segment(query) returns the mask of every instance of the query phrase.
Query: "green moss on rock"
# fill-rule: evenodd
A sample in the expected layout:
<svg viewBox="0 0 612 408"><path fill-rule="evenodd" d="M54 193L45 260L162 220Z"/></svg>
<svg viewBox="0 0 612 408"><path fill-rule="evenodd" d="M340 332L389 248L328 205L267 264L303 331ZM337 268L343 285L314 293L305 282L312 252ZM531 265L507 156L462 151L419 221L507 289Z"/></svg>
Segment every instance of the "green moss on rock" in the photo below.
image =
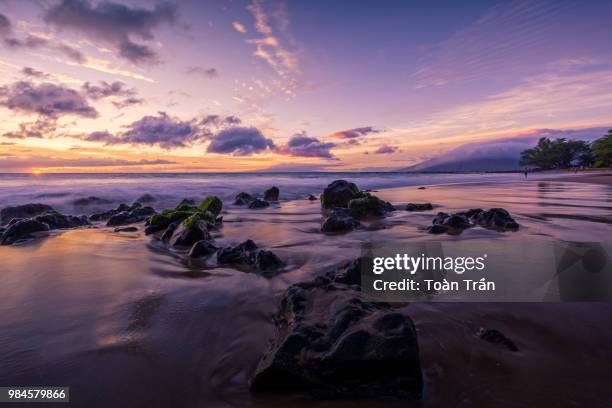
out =
<svg viewBox="0 0 612 408"><path fill-rule="evenodd" d="M198 210L203 212L208 211L214 215L214 216L218 216L222 211L223 205L222 201L216 196L209 196L204 200L197 206Z"/></svg>

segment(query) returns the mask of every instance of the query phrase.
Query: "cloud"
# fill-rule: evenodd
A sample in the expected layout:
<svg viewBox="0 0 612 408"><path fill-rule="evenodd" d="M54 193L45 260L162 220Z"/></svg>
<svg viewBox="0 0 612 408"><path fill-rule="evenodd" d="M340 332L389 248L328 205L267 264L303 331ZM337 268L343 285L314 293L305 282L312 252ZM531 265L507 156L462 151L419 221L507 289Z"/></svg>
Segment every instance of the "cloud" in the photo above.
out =
<svg viewBox="0 0 612 408"><path fill-rule="evenodd" d="M35 84L25 81L21 81L6 86L0 87L0 106L4 106L12 110L39 115L52 118L57 118L64 115L72 115L84 117L94 118L98 116L98 112L90 105L82 94L70 88L61 85L57 85L49 83Z"/></svg>
<svg viewBox="0 0 612 408"><path fill-rule="evenodd" d="M30 77L37 78L48 78L50 75L42 71L37 70L31 67L23 67L21 71L23 75Z"/></svg>
<svg viewBox="0 0 612 408"><path fill-rule="evenodd" d="M116 136L101 134L104 132L96 132L87 136L84 140L94 141L103 141L107 144L138 144L154 146L158 146L166 149L182 147L185 147L199 140L209 138L211 135L209 131L196 125L193 120L189 121L181 121L180 119L172 117L163 112L159 112L157 116L145 116L138 120L127 126L127 130Z"/></svg>
<svg viewBox="0 0 612 408"><path fill-rule="evenodd" d="M57 157L32 155L30 156L18 157L14 156L0 160L0 169L14 169L49 168L78 167L103 167L126 166L145 166L156 165L175 164L175 162L162 159L146 160L148 159L136 160L129 160L114 158L87 157L72 159Z"/></svg>
<svg viewBox="0 0 612 408"><path fill-rule="evenodd" d="M343 139L353 139L368 135L369 134L379 133L380 131L371 126L366 126L368 127L363 127L355 128L339 131L334 132L329 135L332 137Z"/></svg>
<svg viewBox="0 0 612 408"><path fill-rule="evenodd" d="M6 138L16 139L35 138L41 138L54 133L57 128L56 120L53 118L42 117L42 116L33 122L23 123L19 124L19 130L7 132L1 135Z"/></svg>
<svg viewBox="0 0 612 408"><path fill-rule="evenodd" d="M207 115L202 119L201 124L204 126L212 126L216 127L229 126L233 126L241 124L241 119L233 115L223 117L219 115Z"/></svg>
<svg viewBox="0 0 612 408"><path fill-rule="evenodd" d="M247 6L247 10L251 12L255 20L255 29L260 37L247 39L247 43L255 46L254 55L269 64L278 76L282 78L281 90L285 93L289 95L293 94L298 85L298 77L301 72L298 59L294 52L290 51L282 42L280 37L275 31L263 7L263 3L258 0L254 0L251 4ZM286 17L285 13L275 12L274 14L279 31L285 32L289 23Z"/></svg>
<svg viewBox="0 0 612 408"><path fill-rule="evenodd" d="M136 93L135 90L126 88L124 82L116 81L111 83L104 81L99 81L99 85L94 85L89 82L85 82L83 86L83 90L85 94L88 98L96 100L111 97L128 97L132 96Z"/></svg>
<svg viewBox="0 0 612 408"><path fill-rule="evenodd" d="M62 53L71 60L79 64L83 64L87 62L87 58L82 52L75 48L65 44L60 44L55 48Z"/></svg>
<svg viewBox="0 0 612 408"><path fill-rule="evenodd" d="M399 148L395 146L384 145L382 146L381 146L372 153L377 154L391 154L396 152L399 151Z"/></svg>
<svg viewBox="0 0 612 408"><path fill-rule="evenodd" d="M84 136L82 139L86 141L95 142L103 142L107 144L112 144L117 143L117 139L114 135L107 131L96 131Z"/></svg>
<svg viewBox="0 0 612 408"><path fill-rule="evenodd" d="M113 99L111 103L117 108L120 109L130 106L137 105L144 103L144 99L136 97L136 89L127 88L123 82L117 81L111 83L104 81L99 81L98 85L91 84L89 81L85 83L82 88L85 95L90 99L97 100L109 98Z"/></svg>
<svg viewBox="0 0 612 408"><path fill-rule="evenodd" d="M157 54L147 45L135 43L132 38L136 37L145 41L150 41L154 39L154 29L163 24L175 24L177 6L166 2L158 4L152 9L148 9L136 7L132 8L128 6L110 1L105 1L92 5L88 0L63 0L58 4L48 9L44 16L45 21L61 30L71 30L83 35L95 42L101 42L111 45L119 56L135 64L152 64L158 62Z"/></svg>
<svg viewBox="0 0 612 408"><path fill-rule="evenodd" d="M12 28L11 22L10 21L4 14L0 13L0 37L8 36L11 32Z"/></svg>
<svg viewBox="0 0 612 408"><path fill-rule="evenodd" d="M191 75L199 75L204 76L208 78L215 78L219 76L218 70L215 68L207 68L199 66L194 66L186 69L185 73Z"/></svg>
<svg viewBox="0 0 612 408"><path fill-rule="evenodd" d="M28 34L26 38L22 40L15 38L5 38L4 42L7 47L12 48L23 48L34 49L42 46L47 44L49 40L45 37L40 36L35 34Z"/></svg>
<svg viewBox="0 0 612 408"><path fill-rule="evenodd" d="M233 21L235 22L232 22L232 25L235 30L240 33L246 33L247 31L247 30L243 24L237 21Z"/></svg>
<svg viewBox="0 0 612 408"><path fill-rule="evenodd" d="M122 109L125 108L129 106L140 105L144 103L144 99L135 97L131 97L123 99L110 102L118 109Z"/></svg>
<svg viewBox="0 0 612 408"><path fill-rule="evenodd" d="M259 153L275 147L273 141L264 137L264 136L257 128L251 127L234 127L222 130L213 137L207 149L208 153L225 153L240 156L247 156L255 153Z"/></svg>
<svg viewBox="0 0 612 408"><path fill-rule="evenodd" d="M316 157L330 159L335 159L335 156L329 151L337 145L333 143L325 143L316 138L307 136L305 133L298 133L290 138L287 145L283 146L278 149L279 153L295 156L304 157Z"/></svg>

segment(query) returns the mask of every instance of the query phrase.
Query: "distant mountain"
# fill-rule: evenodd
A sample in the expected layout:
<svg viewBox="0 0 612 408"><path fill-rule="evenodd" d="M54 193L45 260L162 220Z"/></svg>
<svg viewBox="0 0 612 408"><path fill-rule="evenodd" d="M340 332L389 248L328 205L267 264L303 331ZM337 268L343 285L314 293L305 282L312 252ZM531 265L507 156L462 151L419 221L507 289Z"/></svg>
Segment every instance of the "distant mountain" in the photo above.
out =
<svg viewBox="0 0 612 408"><path fill-rule="evenodd" d="M465 172L488 171L513 171L522 169L519 164L520 154L523 150L534 147L540 137L548 137L553 139L562 138L590 141L594 140L604 135L609 127L598 127L576 130L538 129L523 135L487 141L469 143L458 147L433 158L424 161L418 164L401 170L411 172Z"/></svg>

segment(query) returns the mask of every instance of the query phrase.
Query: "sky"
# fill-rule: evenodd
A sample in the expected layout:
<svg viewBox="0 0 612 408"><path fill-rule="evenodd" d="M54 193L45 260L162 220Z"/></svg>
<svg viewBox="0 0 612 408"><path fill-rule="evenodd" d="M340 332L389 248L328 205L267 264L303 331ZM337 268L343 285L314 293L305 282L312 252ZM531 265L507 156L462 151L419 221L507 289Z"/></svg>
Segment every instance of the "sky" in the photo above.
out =
<svg viewBox="0 0 612 408"><path fill-rule="evenodd" d="M382 171L409 167L466 146L503 140L545 130L546 134L570 132L579 136L581 130L612 126L612 2L608 1L367 1L146 1L42 0L34 1L0 0L0 172L191 172L264 171Z"/></svg>

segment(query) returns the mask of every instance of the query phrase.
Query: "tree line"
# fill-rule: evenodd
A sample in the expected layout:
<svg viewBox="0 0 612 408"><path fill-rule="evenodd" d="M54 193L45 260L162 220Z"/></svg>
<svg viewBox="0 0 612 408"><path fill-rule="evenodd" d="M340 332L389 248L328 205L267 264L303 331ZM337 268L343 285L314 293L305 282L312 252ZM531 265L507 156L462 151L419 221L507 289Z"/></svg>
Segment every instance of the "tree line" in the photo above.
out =
<svg viewBox="0 0 612 408"><path fill-rule="evenodd" d="M541 170L560 169L572 167L610 167L612 163L612 128L607 133L607 134L591 143L583 141L570 140L563 138L552 140L546 137L540 138L537 144L534 148L527 149L521 152L521 156L520 165L534 167Z"/></svg>

